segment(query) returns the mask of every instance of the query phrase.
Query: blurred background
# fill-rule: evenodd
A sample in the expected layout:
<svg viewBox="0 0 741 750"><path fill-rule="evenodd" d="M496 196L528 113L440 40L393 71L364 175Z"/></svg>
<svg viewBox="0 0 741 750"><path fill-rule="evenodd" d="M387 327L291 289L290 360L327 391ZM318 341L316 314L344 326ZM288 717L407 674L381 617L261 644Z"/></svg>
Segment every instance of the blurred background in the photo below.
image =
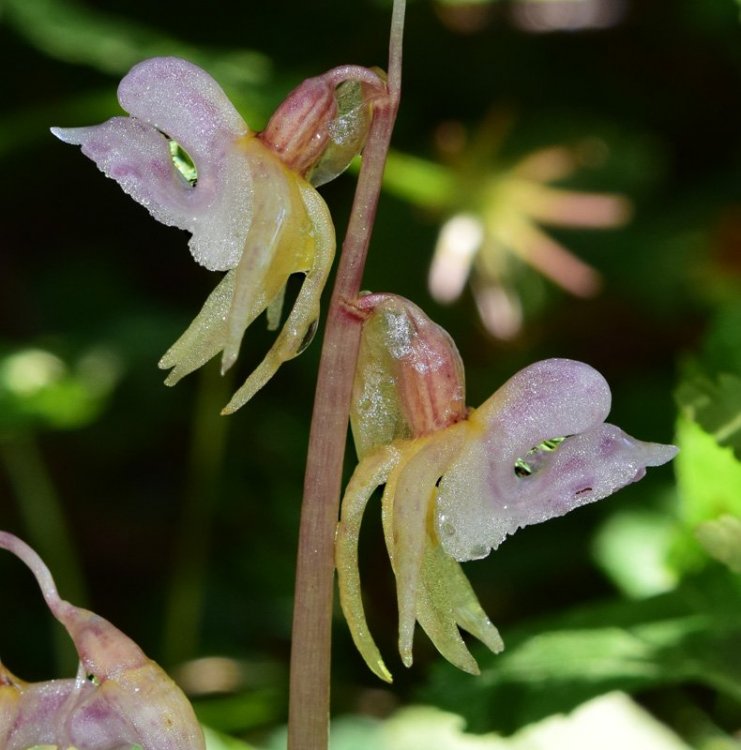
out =
<svg viewBox="0 0 741 750"><path fill-rule="evenodd" d="M741 24L734 0L476 0L409 0L405 47L404 92L364 286L410 297L453 334L467 366L468 403L478 405L521 366L552 355L584 360L602 371L614 389L612 421L640 439L680 444L680 458L602 503L518 534L487 559L465 568L508 648L500 658L476 649L483 677L457 674L418 633L413 670L405 671L395 656L396 600L375 504L368 512L360 550L370 624L397 682L389 689L367 672L338 615L334 639L335 748L579 747L575 735L559 744L546 717L561 713L575 726L597 698L650 748L734 749L741 738L741 210ZM117 114L116 83L138 60L157 55L185 56L214 75L254 130L300 80L342 63L385 66L390 2L219 1L208 7L196 2L131 3L124 0L5 0L0 3L2 218L0 265L0 526L31 542L54 571L62 596L108 617L178 678L220 748L225 734L267 748L285 719L295 547L308 425L321 337L233 418L217 416L231 389L212 365L169 390L156 362L195 315L216 279L189 259L186 233L158 224L77 150L53 139L48 127L95 124ZM1 555L0 657L27 681L74 674L74 653L45 610L35 583L18 560ZM356 179L353 169L322 189L342 236ZM273 337L259 322L246 335L238 378L259 360ZM460 732L490 734L474 746ZM434 745L420 739L434 726ZM347 476L356 460L349 444Z"/></svg>

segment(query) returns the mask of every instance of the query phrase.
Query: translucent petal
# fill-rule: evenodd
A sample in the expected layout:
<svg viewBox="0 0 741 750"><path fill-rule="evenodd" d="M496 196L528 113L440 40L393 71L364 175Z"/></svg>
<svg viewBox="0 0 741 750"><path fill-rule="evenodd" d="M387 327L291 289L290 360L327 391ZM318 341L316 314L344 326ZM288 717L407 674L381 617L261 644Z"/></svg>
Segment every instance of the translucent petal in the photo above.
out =
<svg viewBox="0 0 741 750"><path fill-rule="evenodd" d="M328 276L335 250L335 234L328 208L319 194L308 183L300 182L299 186L303 202L310 220L310 228L304 238L306 244L302 246L302 256L293 258L301 263L300 267L293 270L304 271L306 259L310 259L311 265L290 314L271 348L258 366L234 395L222 412L228 414L233 413L252 398L254 394L264 386L275 373L282 363L296 356L304 349L307 338L312 335L320 313L320 298Z"/></svg>
<svg viewBox="0 0 741 750"><path fill-rule="evenodd" d="M382 446L358 465L348 485L343 499L341 517L337 532L335 552L340 604L355 644L369 667L378 677L387 682L391 682L392 678L369 631L363 608L358 559L358 545L361 522L368 500L377 487L384 483L401 458L401 451L393 446Z"/></svg>
<svg viewBox="0 0 741 750"><path fill-rule="evenodd" d="M66 143L81 146L84 154L94 161L105 175L117 181L125 192L148 209L156 219L165 224L187 229L193 215L201 213L210 201L200 200L205 191L197 191L186 182L173 166L167 140L164 135L147 123L129 117L115 117L100 125L75 128L52 128L52 133Z"/></svg>
<svg viewBox="0 0 741 750"><path fill-rule="evenodd" d="M244 146L253 175L254 193L251 204L253 217L244 242L244 249L236 269L234 295L228 315L221 372L226 372L236 360L243 335L254 308L264 309L274 300L286 283L291 273L306 272L312 266L314 251L309 213L302 197L299 179L256 139L252 139Z"/></svg>
<svg viewBox="0 0 741 750"><path fill-rule="evenodd" d="M609 409L610 399L609 388L601 375L587 365L569 360L545 360L525 369L511 379L469 419L474 433L439 485L436 524L441 543L446 552L458 560L482 558L518 528L564 514L574 508L604 497L642 476L646 467L666 463L676 452L676 448L637 441L613 426L601 424ZM519 477L514 470L515 462L545 439L571 435L553 452L539 455L535 472L529 476Z"/></svg>
<svg viewBox="0 0 741 750"><path fill-rule="evenodd" d="M207 299L201 310L182 335L168 350L158 363L160 369L172 369L165 380L165 384L169 386L175 385L180 379L199 368L222 351L226 337L226 319L232 303L234 292L235 271L230 271L224 277ZM256 307L253 311L252 320L261 312Z"/></svg>
<svg viewBox="0 0 741 750"><path fill-rule="evenodd" d="M399 614L399 650L406 667L412 663L412 645L423 560L428 537L427 525L433 511L437 482L461 446L466 425L457 425L435 435L405 463L398 479L393 502L393 550L394 570L396 577Z"/></svg>
<svg viewBox="0 0 741 750"><path fill-rule="evenodd" d="M217 83L203 70L179 58L165 57L144 61L132 69L119 85L119 100L132 118L116 117L98 126L82 128L52 128L52 132L63 141L82 146L82 150L108 176L116 180L127 193L148 209L157 220L191 232L190 249L196 261L210 270L227 270L238 264L252 217L253 171L244 144L256 140ZM175 139L188 153L197 169L197 183L191 186L177 171L170 156L169 139Z"/></svg>
<svg viewBox="0 0 741 750"><path fill-rule="evenodd" d="M224 145L251 132L219 85L206 71L187 61L176 57L156 57L136 64L122 80L118 89L118 97L122 108L133 116L148 123L177 141L196 159L208 164L214 158L220 161L224 154Z"/></svg>
<svg viewBox="0 0 741 750"><path fill-rule="evenodd" d="M458 214L447 221L440 231L429 272L428 284L432 297L438 302L449 303L458 298L462 292L469 275L474 257L484 242L484 226L476 216L468 214Z"/></svg>
<svg viewBox="0 0 741 750"><path fill-rule="evenodd" d="M429 539L425 552L422 570L422 586L426 599L419 598L418 607L418 619L435 646L445 658L459 668L470 673L478 674L478 667L465 646L458 631L458 626L469 632L481 641L494 653L502 652L504 646L498 631L482 608L459 564L445 553L437 540ZM432 633L427 624L422 607L433 609L437 613L438 621L446 627Z"/></svg>
<svg viewBox="0 0 741 750"><path fill-rule="evenodd" d="M295 273L305 273L306 278L286 322L263 360L234 395L224 410L226 414L234 412L248 401L275 373L281 364L299 353L319 316L320 299L335 251L334 229L326 205L315 189L286 170L275 157L266 153L261 167L255 220L250 227L243 256L236 268L228 273L210 296L190 326L161 359L159 365L161 369L173 368L165 382L171 386L223 350L222 371L228 369L236 359L245 330L265 309L269 312L269 324L274 328L278 323L277 316L289 277ZM255 141L254 148L264 152L262 145Z"/></svg>
<svg viewBox="0 0 741 750"><path fill-rule="evenodd" d="M421 626L441 655L452 664L463 671L476 675L480 673L477 663L468 650L457 626L455 614L448 598L440 595L440 581L432 577L439 573L429 561L440 546L427 541L422 569L422 573L416 605L416 616Z"/></svg>

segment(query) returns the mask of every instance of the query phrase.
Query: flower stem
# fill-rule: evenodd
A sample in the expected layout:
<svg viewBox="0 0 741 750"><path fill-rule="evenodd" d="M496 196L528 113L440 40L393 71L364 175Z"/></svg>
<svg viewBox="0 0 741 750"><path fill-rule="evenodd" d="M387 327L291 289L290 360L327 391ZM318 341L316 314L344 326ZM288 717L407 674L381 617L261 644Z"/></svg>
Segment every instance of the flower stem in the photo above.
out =
<svg viewBox="0 0 741 750"><path fill-rule="evenodd" d="M17 497L19 510L30 542L55 571L64 597L78 604L84 604L88 599L81 565L64 511L62 500L57 491L34 434L30 432L19 431L0 435L0 462L6 468L10 483ZM63 630L54 628L54 645L57 668L62 673L73 671L77 665L77 658L70 646L69 638Z"/></svg>
<svg viewBox="0 0 741 750"><path fill-rule="evenodd" d="M374 104L374 116L364 151L353 205L328 313L317 383L308 450L298 549L291 661L288 750L325 750L328 744L332 613L335 533L339 510L343 462L346 443L352 385L360 339L360 321L346 310L346 303L358 296L380 192L384 166L399 102L401 75L401 58L405 0L395 0L390 35L387 96Z"/></svg>
<svg viewBox="0 0 741 750"><path fill-rule="evenodd" d="M221 376L218 367L209 366L200 370L197 399L194 412L184 503L174 548L173 574L167 603L162 651L162 664L174 665L193 657L196 653L202 617L206 571L209 554L214 513L219 492L219 479L224 461L224 450L230 421L219 416L219 410L232 391L233 375Z"/></svg>

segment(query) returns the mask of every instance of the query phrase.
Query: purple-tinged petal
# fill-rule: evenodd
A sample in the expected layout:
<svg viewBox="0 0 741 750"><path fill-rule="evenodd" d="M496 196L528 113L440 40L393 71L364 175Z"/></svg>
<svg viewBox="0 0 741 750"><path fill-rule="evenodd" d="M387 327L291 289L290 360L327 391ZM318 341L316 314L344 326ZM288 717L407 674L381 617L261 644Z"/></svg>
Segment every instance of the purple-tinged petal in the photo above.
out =
<svg viewBox="0 0 741 750"><path fill-rule="evenodd" d="M445 551L459 561L481 558L521 527L562 515L575 508L605 497L643 476L646 466L660 465L675 456L677 448L636 441L614 426L602 424L610 405L610 391L601 375L587 365L567 360L548 360L531 366L517 374L469 418L474 433L440 483L437 505L437 530ZM532 450L546 439L567 437L555 450ZM514 468L519 458L529 465L531 474L519 477Z"/></svg>
<svg viewBox="0 0 741 750"><path fill-rule="evenodd" d="M148 209L159 222L188 230L193 216L204 209L202 197L206 191L197 191L189 185L173 166L167 139L151 125L135 119L126 117L115 117L100 125L75 128L52 128L52 133L66 143L80 146L83 153L92 160L106 176L116 180L125 192Z"/></svg>
<svg viewBox="0 0 741 750"><path fill-rule="evenodd" d="M201 68L185 60L174 57L157 57L138 63L122 80L118 89L120 106L134 117L147 122L179 143L197 160L222 159L224 144L250 133L249 129L216 81Z"/></svg>
<svg viewBox="0 0 741 750"><path fill-rule="evenodd" d="M52 128L52 133L65 142L81 146L83 152L108 176L116 180L127 193L148 209L157 220L191 232L190 249L196 261L210 270L229 270L239 263L252 217L253 183L248 156L242 145L243 138L251 138L250 131L218 85L205 71L179 58L153 58L134 67L119 85L119 101L132 117L116 117L98 126L78 128ZM170 139L174 139L193 159L197 172L196 185L190 185L175 168L170 152Z"/></svg>
<svg viewBox="0 0 741 750"><path fill-rule="evenodd" d="M92 612L76 607L60 598L50 571L34 551L12 534L0 530L0 547L9 551L23 561L35 576L49 609L70 635L80 658L80 669L76 679L30 684L18 680L0 665L0 747L4 750L21 750L41 743L80 750L121 750L133 745L160 750L205 750L204 738L192 708L183 694L159 666L147 658L138 646L109 622Z"/></svg>
<svg viewBox="0 0 741 750"><path fill-rule="evenodd" d="M611 408L611 395L609 387L603 376L587 364L571 360L554 358L535 363L518 372L502 386L468 418L478 424L483 424L491 439L501 446L505 442L515 458L546 439L582 432L603 422Z"/></svg>
<svg viewBox="0 0 741 750"><path fill-rule="evenodd" d="M250 130L218 84L207 72L189 62L175 57L159 57L146 60L133 67L119 85L118 96L121 106L135 118L146 122L178 143L187 151L196 166L198 179L192 190L196 197L193 213L179 226L193 233L189 247L196 261L210 270L230 270L240 261L252 214L253 189L249 161L238 141L250 135Z"/></svg>

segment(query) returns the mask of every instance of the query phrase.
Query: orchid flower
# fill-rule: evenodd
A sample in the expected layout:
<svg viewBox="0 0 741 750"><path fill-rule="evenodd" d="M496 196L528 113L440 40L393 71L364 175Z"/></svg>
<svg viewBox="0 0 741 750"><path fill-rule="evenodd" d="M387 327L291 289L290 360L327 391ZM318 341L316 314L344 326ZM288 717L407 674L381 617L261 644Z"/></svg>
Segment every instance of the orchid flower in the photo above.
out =
<svg viewBox="0 0 741 750"><path fill-rule="evenodd" d="M522 309L516 283L525 263L576 297L591 297L599 290L601 282L598 272L546 233L539 225L600 229L621 226L630 216L630 203L620 195L574 191L549 184L573 175L579 165L579 150L557 145L530 153L509 168L492 171L490 164L497 146L498 128L494 122L480 132L469 153L462 151L455 171L460 183L455 191L460 206L466 206L447 219L440 231L429 273L429 288L434 299L447 304L458 298L469 280L480 316L487 330L498 339L510 339L517 335L522 325Z"/></svg>
<svg viewBox="0 0 741 750"><path fill-rule="evenodd" d="M658 466L670 460L678 450L673 446L637 441L606 422L612 396L604 378L589 365L566 359L541 360L516 374L478 409L466 409L462 361L451 338L412 303L389 293L361 296L351 308L364 322L351 411L352 428L359 460L344 495L335 545L341 605L356 645L371 670L384 681L392 678L368 630L362 603L358 558L358 539L364 509L376 488L385 485L381 503L385 541L396 581L399 613L399 649L404 665L411 666L413 631L417 620L441 653L456 666L475 675L479 669L460 636L459 627L475 635L495 653L504 648L499 633L484 612L458 563L484 557L520 528L553 518L598 500L643 477L647 466Z"/></svg>
<svg viewBox="0 0 741 750"><path fill-rule="evenodd" d="M127 750L134 745L146 750L205 750L204 736L192 708L182 692L157 664L147 658L138 646L110 623L92 612L78 608L60 598L49 569L30 547L10 533L0 531L0 547L9 551L25 563L37 579L49 609L70 635L80 659L77 678L26 684L0 663L0 747L4 750L23 750L37 746L53 746L78 750Z"/></svg>
<svg viewBox="0 0 741 750"><path fill-rule="evenodd" d="M373 94L384 87L379 75L365 68L346 65L304 82L286 98L261 134L251 131L219 86L205 71L182 59L164 56L139 63L120 81L118 100L131 117L115 117L98 126L51 129L64 142L81 146L83 153L162 223L190 231L190 250L195 260L210 270L227 272L188 329L163 357L159 367L172 370L165 382L170 386L221 352L221 373L229 369L237 358L245 329L265 310L270 330L279 326L286 284L293 273L306 276L292 310L269 352L223 410L229 414L244 404L270 379L282 363L300 353L312 337L319 314L319 301L335 251L334 229L329 211L314 187L338 176L361 149L370 123Z"/></svg>

